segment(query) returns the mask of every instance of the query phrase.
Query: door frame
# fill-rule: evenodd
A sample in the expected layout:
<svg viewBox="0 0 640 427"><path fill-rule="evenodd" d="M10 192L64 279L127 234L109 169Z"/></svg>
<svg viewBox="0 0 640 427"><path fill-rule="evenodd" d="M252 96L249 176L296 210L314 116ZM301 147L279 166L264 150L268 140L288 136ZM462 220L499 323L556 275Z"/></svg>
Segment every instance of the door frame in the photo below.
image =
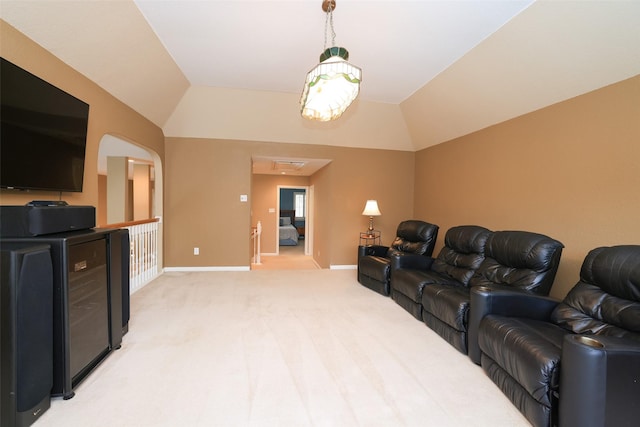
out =
<svg viewBox="0 0 640 427"><path fill-rule="evenodd" d="M281 185L276 185L276 204L277 214L275 217L276 243L276 255L279 255L279 223L280 201L280 197L281 189L305 189L305 227L304 250L304 254L308 256L313 253L313 240L312 236L313 230L312 219L313 195L313 185L309 186Z"/></svg>

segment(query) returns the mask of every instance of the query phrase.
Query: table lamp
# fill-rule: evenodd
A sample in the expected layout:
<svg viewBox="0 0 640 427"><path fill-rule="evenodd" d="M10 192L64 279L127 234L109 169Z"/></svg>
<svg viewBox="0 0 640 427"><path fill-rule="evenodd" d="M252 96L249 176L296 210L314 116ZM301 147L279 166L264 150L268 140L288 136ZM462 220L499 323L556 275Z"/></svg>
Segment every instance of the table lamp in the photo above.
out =
<svg viewBox="0 0 640 427"><path fill-rule="evenodd" d="M374 230L373 225L373 216L380 216L381 213L378 207L377 200L367 200L364 210L363 209L362 215L369 216L369 226L368 230L369 235L372 235Z"/></svg>

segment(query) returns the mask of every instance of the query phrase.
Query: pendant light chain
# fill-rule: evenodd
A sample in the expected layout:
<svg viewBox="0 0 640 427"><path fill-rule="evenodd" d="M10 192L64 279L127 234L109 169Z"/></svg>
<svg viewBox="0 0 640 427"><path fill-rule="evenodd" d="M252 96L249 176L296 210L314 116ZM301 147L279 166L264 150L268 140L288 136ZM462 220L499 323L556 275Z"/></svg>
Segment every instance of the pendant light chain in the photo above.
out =
<svg viewBox="0 0 640 427"><path fill-rule="evenodd" d="M327 7L326 17L325 24L324 45L324 49L328 48L327 47L327 39L328 29L330 26L331 32L331 47L335 46L335 39L336 35L333 23L333 15L332 13L333 9L330 2Z"/></svg>

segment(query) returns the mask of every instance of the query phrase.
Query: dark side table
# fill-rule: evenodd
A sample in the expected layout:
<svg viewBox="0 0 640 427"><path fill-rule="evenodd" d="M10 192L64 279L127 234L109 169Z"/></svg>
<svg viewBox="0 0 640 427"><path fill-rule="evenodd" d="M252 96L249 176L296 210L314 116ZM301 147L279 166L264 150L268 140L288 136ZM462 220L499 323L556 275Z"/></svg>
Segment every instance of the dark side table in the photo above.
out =
<svg viewBox="0 0 640 427"><path fill-rule="evenodd" d="M372 231L360 232L360 246L381 245L381 232L378 230L370 230Z"/></svg>

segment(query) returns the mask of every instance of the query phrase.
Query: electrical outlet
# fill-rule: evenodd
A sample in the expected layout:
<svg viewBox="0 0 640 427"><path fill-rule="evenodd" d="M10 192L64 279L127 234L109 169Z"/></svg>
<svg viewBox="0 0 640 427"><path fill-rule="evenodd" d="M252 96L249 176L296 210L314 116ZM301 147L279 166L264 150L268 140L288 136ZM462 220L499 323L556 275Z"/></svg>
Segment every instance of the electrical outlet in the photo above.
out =
<svg viewBox="0 0 640 427"><path fill-rule="evenodd" d="M194 255L199 255L199 247L194 247L193 252Z"/></svg>

